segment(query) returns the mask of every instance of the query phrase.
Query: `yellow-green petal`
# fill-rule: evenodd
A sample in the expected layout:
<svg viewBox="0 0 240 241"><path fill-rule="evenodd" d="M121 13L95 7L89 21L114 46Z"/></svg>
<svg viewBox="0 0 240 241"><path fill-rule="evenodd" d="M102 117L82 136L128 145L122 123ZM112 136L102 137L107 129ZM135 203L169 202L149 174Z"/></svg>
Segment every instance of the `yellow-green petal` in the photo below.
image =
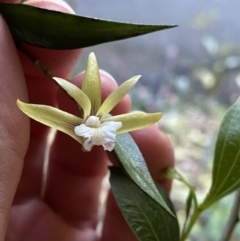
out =
<svg viewBox="0 0 240 241"><path fill-rule="evenodd" d="M53 107L43 105L27 104L18 100L17 99L17 104L21 111L31 118L37 121L50 127L54 128L67 134L82 144L83 143L82 138L76 135L74 131L74 127L82 123L82 119Z"/></svg>
<svg viewBox="0 0 240 241"><path fill-rule="evenodd" d="M112 116L103 120L103 122L110 121L118 121L122 122L122 128L117 131L118 134L122 133L136 130L144 128L153 124L160 120L161 116L162 118L162 114L161 112L155 113L149 113L141 112L135 111L137 112L133 112L126 114L116 116Z"/></svg>
<svg viewBox="0 0 240 241"><path fill-rule="evenodd" d="M75 85L61 78L56 77L52 78L57 82L57 84L61 86L67 93L70 97L72 97L83 110L84 114L84 119L88 116L90 115L91 108L91 104L90 100L86 94L79 88Z"/></svg>
<svg viewBox="0 0 240 241"><path fill-rule="evenodd" d="M97 116L99 116L102 118L104 118L106 114L110 113L110 112L118 103L132 88L137 82L141 76L142 75L137 75L126 81L110 94L105 100L98 111Z"/></svg>
<svg viewBox="0 0 240 241"><path fill-rule="evenodd" d="M91 115L96 115L97 112L101 105L101 82L100 77L99 70L96 58L94 53L90 53L90 56L89 54L87 65L82 85L82 89L84 93L88 96L91 102L92 107L91 111Z"/></svg>

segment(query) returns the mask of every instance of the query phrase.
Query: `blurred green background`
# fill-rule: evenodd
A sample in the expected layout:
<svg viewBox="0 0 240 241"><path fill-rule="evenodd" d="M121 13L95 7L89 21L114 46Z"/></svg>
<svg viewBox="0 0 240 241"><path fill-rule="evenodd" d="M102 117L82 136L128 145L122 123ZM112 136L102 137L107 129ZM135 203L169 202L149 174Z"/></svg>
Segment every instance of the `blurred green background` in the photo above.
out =
<svg viewBox="0 0 240 241"><path fill-rule="evenodd" d="M240 25L239 16L240 2L236 0L209 1L205 0L199 1L149 0L130 0L126 2L122 1L102 0L67 0L77 14L118 21L152 24L178 24L178 28L168 30L122 41L105 44L85 49L79 62L75 69L74 73L84 70L87 56L93 50L98 58L100 68L106 70L120 83L137 74L142 74L141 80L131 93L133 98L133 108L150 112L155 111L162 111L165 115L159 123L159 127L168 134L175 148L176 165L179 170L196 189L199 200L203 199L208 190L211 183L211 171L214 147L218 129L222 118L226 110L239 96L240 84L240 56L239 35ZM224 199L212 207L209 211L202 215L189 240L196 241L218 241L232 205L233 195ZM174 181L172 195L180 221L184 220L184 204L188 189ZM240 240L240 228L238 223L231 241Z"/></svg>

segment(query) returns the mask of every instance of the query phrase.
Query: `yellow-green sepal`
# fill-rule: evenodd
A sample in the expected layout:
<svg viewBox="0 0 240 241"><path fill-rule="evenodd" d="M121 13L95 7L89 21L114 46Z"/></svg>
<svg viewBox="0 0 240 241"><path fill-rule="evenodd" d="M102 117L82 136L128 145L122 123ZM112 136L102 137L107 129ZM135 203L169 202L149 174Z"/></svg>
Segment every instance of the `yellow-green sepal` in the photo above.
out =
<svg viewBox="0 0 240 241"><path fill-rule="evenodd" d="M138 111L134 111L136 112L133 112L116 116L112 116L103 120L103 122L108 121L112 121L121 122L122 124L122 128L117 131L117 134L136 130L144 128L153 124L160 120L161 116L162 118L162 114L161 112L155 113L147 113Z"/></svg>
<svg viewBox="0 0 240 241"><path fill-rule="evenodd" d="M90 53L90 56L89 54L87 65L82 85L82 90L89 98L90 99L92 108L91 109L91 115L96 115L97 112L101 105L101 83L99 70L97 61L94 53Z"/></svg>
<svg viewBox="0 0 240 241"><path fill-rule="evenodd" d="M104 118L106 114L110 113L110 112L120 101L133 87L137 82L141 76L142 75L137 75L128 80L121 85L108 96L102 104L99 110L98 111L97 116L99 116L102 118Z"/></svg>
<svg viewBox="0 0 240 241"><path fill-rule="evenodd" d="M82 123L82 119L68 113L52 107L44 105L29 104L22 102L19 100L17 100L17 105L23 113L24 113L31 118L43 124L56 129L67 134L82 144L83 142L82 138L76 135L74 131L74 127Z"/></svg>
<svg viewBox="0 0 240 241"><path fill-rule="evenodd" d="M86 94L79 88L75 85L61 78L55 77L53 77L53 78L61 88L66 91L69 96L74 99L79 106L83 109L84 115L83 119L90 115L91 108L91 104L90 100Z"/></svg>

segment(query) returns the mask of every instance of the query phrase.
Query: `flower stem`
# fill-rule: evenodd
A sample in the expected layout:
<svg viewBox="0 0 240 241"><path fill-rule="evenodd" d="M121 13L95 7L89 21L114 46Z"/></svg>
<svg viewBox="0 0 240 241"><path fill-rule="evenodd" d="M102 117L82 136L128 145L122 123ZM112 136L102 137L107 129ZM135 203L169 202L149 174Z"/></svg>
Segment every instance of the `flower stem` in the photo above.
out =
<svg viewBox="0 0 240 241"><path fill-rule="evenodd" d="M202 209L196 208L194 211L194 212L188 224L188 225L185 230L182 234L180 240L181 241L185 241L188 236L189 236L190 232L192 229L194 225L198 219L202 211Z"/></svg>
<svg viewBox="0 0 240 241"><path fill-rule="evenodd" d="M29 51L20 43L16 41L15 43L17 48L33 62L47 77L51 78L55 76L53 72L50 70L42 63Z"/></svg>

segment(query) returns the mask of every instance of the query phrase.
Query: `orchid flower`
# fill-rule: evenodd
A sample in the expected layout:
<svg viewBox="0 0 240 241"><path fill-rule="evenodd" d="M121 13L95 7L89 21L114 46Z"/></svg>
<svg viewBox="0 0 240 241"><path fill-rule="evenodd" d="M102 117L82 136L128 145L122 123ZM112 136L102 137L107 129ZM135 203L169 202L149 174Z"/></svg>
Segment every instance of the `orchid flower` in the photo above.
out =
<svg viewBox="0 0 240 241"><path fill-rule="evenodd" d="M114 149L116 138L116 134L137 130L146 127L155 123L161 118L162 113L146 113L138 111L115 116L111 116L109 113L118 103L132 88L137 82L140 76L135 76L125 82L115 90L101 103L101 83L98 65L94 53L90 53L81 89L66 80L56 77L53 78L60 87L65 90L70 97L76 102L83 112L81 118L66 112L50 106L24 103L17 99L17 104L21 111L23 112L31 118L50 127L54 128L67 134L83 145L83 150L90 151L94 145L102 145L105 150L111 151Z"/></svg>

